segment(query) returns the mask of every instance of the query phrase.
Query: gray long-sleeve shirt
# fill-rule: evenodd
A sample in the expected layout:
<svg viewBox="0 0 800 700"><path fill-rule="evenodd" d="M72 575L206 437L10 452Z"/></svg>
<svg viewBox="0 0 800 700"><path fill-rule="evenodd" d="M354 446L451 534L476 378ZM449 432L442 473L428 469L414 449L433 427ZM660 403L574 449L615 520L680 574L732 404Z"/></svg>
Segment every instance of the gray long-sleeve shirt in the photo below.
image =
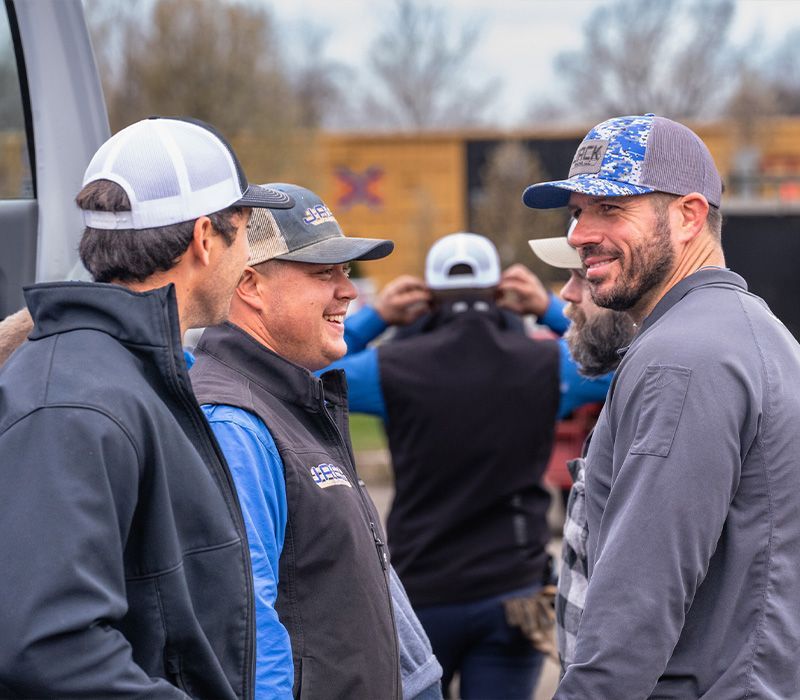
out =
<svg viewBox="0 0 800 700"><path fill-rule="evenodd" d="M726 269L703 269L680 282L660 301L625 355L596 428L587 458L586 484L590 580L576 646L576 662L568 669L555 698L576 698L792 698L800 696L800 493L800 346L760 299L748 293L743 279Z"/></svg>

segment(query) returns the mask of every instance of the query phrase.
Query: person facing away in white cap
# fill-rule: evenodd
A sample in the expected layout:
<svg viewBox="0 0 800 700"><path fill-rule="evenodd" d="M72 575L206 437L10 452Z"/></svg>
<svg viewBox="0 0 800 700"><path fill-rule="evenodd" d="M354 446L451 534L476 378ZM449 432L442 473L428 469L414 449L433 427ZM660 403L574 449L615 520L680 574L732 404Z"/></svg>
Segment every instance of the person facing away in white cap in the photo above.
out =
<svg viewBox="0 0 800 700"><path fill-rule="evenodd" d="M525 335L520 317L497 308L495 299L501 274L497 250L489 238L471 233L455 233L435 241L426 258L425 284L407 276L389 285L392 293L358 314L365 321L361 328L384 328L388 318L409 321L432 302L432 311L396 334L394 339L356 353L332 365L345 368L353 397L350 408L374 413L384 418L395 476L395 495L387 526L392 559L443 668L443 689L447 695L454 673L459 672L463 697L531 698L543 657L520 628L506 622L505 602L510 598L534 600L548 572L546 508L549 497L539 482L549 454L559 397L558 349L554 341L535 342ZM357 343L369 337L369 333L350 333Z"/></svg>
<svg viewBox="0 0 800 700"><path fill-rule="evenodd" d="M89 165L77 200L87 226L80 243L81 260L97 282L50 282L24 290L34 324L28 340L0 370L0 470L2 478L0 556L5 564L0 591L7 604L0 641L0 689L19 697L253 697L253 594L245 527L228 469L191 389L180 339L187 328L222 321L249 254L245 231L251 208L293 206L290 195L249 185L229 144L208 125L192 120L153 117L125 128L100 147Z"/></svg>
<svg viewBox="0 0 800 700"><path fill-rule="evenodd" d="M568 239L578 252L595 304L629 312L640 327L622 359L586 455L587 554L589 583L573 656L555 696L560 700L594 697L797 697L800 680L795 650L800 644L800 617L795 612L800 593L800 520L797 515L800 396L800 346L762 300L749 292L743 278L724 267L720 212L722 180L705 143L685 125L649 114L612 118L592 128L578 148L567 179L531 185L522 196L526 205L537 208L567 206L578 222Z"/></svg>

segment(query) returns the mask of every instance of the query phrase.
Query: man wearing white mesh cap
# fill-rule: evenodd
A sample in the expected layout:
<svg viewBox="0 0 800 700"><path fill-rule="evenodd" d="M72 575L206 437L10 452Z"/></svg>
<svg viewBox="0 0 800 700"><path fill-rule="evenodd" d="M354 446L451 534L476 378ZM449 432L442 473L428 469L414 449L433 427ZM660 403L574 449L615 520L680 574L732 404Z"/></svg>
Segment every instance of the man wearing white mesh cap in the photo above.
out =
<svg viewBox="0 0 800 700"><path fill-rule="evenodd" d="M600 306L628 312L640 328L624 353L586 454L585 479L588 584L572 660L555 696L560 700L583 698L786 698L799 696L800 676L795 652L800 644L800 578L800 520L797 515L800 396L800 346L739 275L726 268L721 242L721 179L707 146L685 125L651 114L613 118L593 127L578 148L567 179L530 185L522 200L534 209L567 206L578 221L568 238L580 256L593 300Z"/></svg>
<svg viewBox="0 0 800 700"><path fill-rule="evenodd" d="M245 230L252 207L288 207L294 203L285 193L249 186L230 147L220 135L202 122L154 117L129 126L102 145L88 166L78 201L86 224L79 255L96 282L48 283L26 288L26 300L35 324L28 340L0 370L0 534L0 558L5 563L0 589L5 603L0 649L0 692L21 697L183 697L248 698L253 696L253 593L244 523L227 466L191 390L181 343L183 331L223 320L249 253Z"/></svg>

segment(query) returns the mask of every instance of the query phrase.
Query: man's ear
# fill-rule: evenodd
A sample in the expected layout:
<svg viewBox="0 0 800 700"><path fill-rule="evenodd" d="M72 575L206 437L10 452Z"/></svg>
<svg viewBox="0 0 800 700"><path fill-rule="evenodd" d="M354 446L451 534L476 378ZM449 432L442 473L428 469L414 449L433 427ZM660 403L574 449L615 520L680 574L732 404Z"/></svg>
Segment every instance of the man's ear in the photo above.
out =
<svg viewBox="0 0 800 700"><path fill-rule="evenodd" d="M215 231L209 216L202 216L195 220L192 239L189 246L189 250L197 263L203 266L207 266L210 264L212 243L214 237L220 235Z"/></svg>
<svg viewBox="0 0 800 700"><path fill-rule="evenodd" d="M695 238L704 230L709 210L709 203L703 195L695 192L681 197L675 202L675 214L677 218L677 240L681 243L688 243Z"/></svg>
<svg viewBox="0 0 800 700"><path fill-rule="evenodd" d="M262 280L256 271L251 267L247 266L244 270L235 291L235 296L248 306L255 310L260 311L264 308L265 304L261 294Z"/></svg>

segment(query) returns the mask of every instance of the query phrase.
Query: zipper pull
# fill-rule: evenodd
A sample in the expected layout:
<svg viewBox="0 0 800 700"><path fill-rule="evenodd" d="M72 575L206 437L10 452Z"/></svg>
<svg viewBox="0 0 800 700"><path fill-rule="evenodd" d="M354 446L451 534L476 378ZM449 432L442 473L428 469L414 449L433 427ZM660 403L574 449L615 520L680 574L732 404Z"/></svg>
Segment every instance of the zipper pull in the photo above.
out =
<svg viewBox="0 0 800 700"><path fill-rule="evenodd" d="M386 551L384 542L379 538L374 522L369 522L373 538L383 570L387 570L388 566L388 556Z"/></svg>

